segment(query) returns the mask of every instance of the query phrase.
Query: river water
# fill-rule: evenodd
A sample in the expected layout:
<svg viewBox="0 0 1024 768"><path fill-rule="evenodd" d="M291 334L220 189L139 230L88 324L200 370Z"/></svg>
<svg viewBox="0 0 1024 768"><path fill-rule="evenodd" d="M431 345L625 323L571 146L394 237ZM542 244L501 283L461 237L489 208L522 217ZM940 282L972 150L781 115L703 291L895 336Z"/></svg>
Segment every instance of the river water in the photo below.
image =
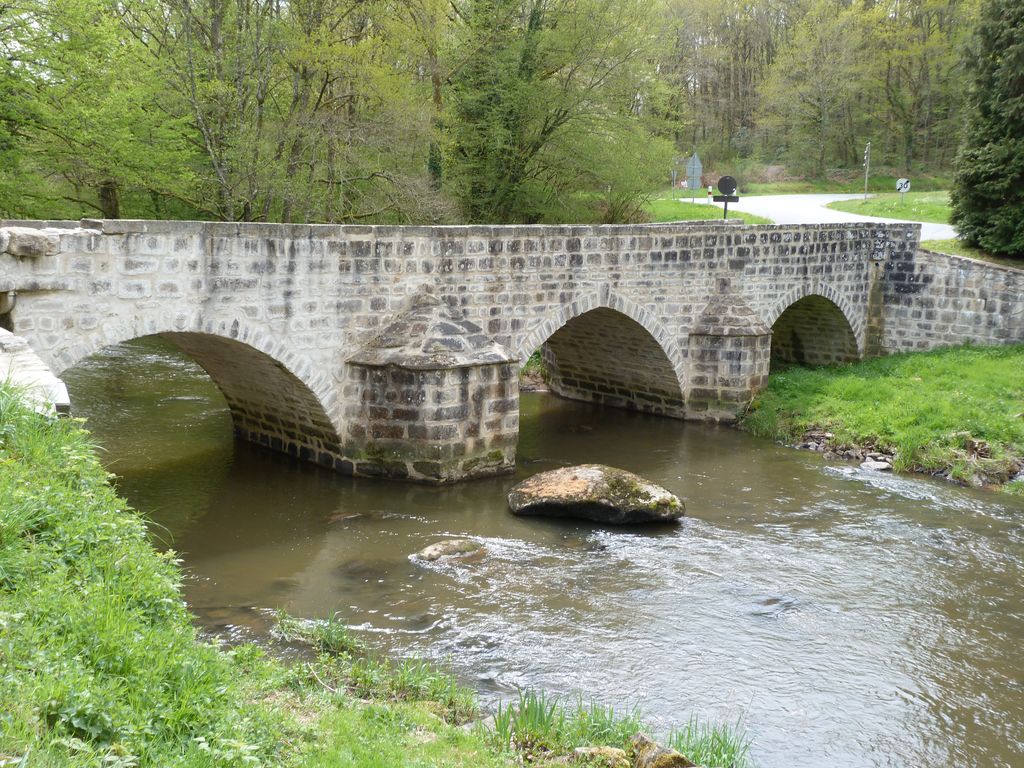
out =
<svg viewBox="0 0 1024 768"><path fill-rule="evenodd" d="M157 338L112 347L67 373L75 412L86 417L123 492L151 521L155 540L180 552L186 569L185 596L204 628L234 638L265 638L277 608L305 618L338 614L370 642L399 656L416 655L447 664L489 702L530 686L641 711L660 729L682 724L692 717L742 723L752 741L752 756L758 766L1024 766L1024 602L1021 589L1024 501L922 479L866 472L720 427L673 421L563 401L543 393L522 395L518 475L442 488L346 478L235 442L222 398L200 369ZM677 528L644 531L510 516L504 498L510 485L537 471L583 462L609 463L637 472L685 498L689 517ZM488 555L472 563L421 564L408 555L451 535L479 539Z"/></svg>

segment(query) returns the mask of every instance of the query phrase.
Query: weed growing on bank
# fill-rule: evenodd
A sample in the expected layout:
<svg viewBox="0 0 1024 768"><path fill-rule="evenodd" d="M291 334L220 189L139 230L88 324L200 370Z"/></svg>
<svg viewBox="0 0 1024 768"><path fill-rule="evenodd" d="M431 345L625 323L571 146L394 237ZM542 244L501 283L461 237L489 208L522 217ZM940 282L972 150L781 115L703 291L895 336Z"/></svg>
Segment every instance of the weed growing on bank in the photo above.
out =
<svg viewBox="0 0 1024 768"><path fill-rule="evenodd" d="M641 716L636 709L624 713L598 704L587 704L578 699L568 703L538 691L528 690L520 693L518 700L499 707L494 716L494 728L491 736L497 747L510 749L537 765L546 765L551 758L572 753L575 747L585 745L609 746L629 751L632 737L645 730ZM667 744L684 755L692 762L706 767L741 768L749 764L749 744L741 728L700 722L693 719L685 727L670 732Z"/></svg>
<svg viewBox="0 0 1024 768"><path fill-rule="evenodd" d="M945 473L962 483L1005 482L1015 473L1024 455L1024 345L997 347L959 347L890 356L851 364L817 368L789 368L772 374L767 389L758 395L742 419L742 426L755 434L792 443L811 430L831 431L833 446L868 446L896 453L893 464L895 470Z"/></svg>
<svg viewBox="0 0 1024 768"><path fill-rule="evenodd" d="M744 734L741 725L731 726L715 723L708 723L692 719L684 727L675 729L670 733L667 744L686 756L698 765L707 766L734 766L738 768L748 764L750 743Z"/></svg>
<svg viewBox="0 0 1024 768"><path fill-rule="evenodd" d="M254 644L227 648L199 637L180 595L180 571L172 553L157 554L148 541L144 522L114 493L87 434L76 421L48 419L23 406L20 393L0 385L0 766L43 768L98 768L272 766L391 768L404 765L499 768L521 765L528 757L508 740L502 745L482 727L459 727L481 717L475 694L449 675L420 660L396 661L373 653L340 620L310 621L281 616L275 633L282 640L310 645L314 657L285 664ZM581 706L561 716L556 745L563 756L590 740L621 740L644 727L633 715L621 718L610 710Z"/></svg>

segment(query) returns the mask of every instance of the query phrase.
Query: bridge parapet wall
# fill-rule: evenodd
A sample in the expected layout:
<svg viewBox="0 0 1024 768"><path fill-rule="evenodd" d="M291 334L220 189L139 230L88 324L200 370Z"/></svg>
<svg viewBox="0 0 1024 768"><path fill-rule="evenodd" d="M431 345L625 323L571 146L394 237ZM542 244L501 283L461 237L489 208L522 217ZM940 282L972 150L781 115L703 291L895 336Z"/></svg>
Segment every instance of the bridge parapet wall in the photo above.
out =
<svg viewBox="0 0 1024 768"><path fill-rule="evenodd" d="M58 367L74 362L73 342L98 330L111 319L155 309L182 324L190 313L201 312L204 317L241 317L288 333L293 349L313 349L329 339L336 348L356 348L388 317L406 309L408 298L426 287L479 324L499 343L517 352L572 301L601 294L609 304L629 302L659 320L667 337L684 351L689 330L724 278L763 319L794 287L825 285L849 307L851 325L857 334L863 333L870 261L914 252L918 240L915 226L831 225L756 227L718 223L618 226L532 226L402 227L127 221L84 222L81 228L59 231L60 253L11 270L16 273L9 281L69 291L78 302L72 328L44 345ZM56 320L63 310L54 303L22 321L27 326L49 315Z"/></svg>
<svg viewBox="0 0 1024 768"><path fill-rule="evenodd" d="M876 313L874 333L881 339L882 352L917 351L964 343L991 345L1024 342L1024 270L971 259L946 255L920 249L889 260L883 266L881 311Z"/></svg>

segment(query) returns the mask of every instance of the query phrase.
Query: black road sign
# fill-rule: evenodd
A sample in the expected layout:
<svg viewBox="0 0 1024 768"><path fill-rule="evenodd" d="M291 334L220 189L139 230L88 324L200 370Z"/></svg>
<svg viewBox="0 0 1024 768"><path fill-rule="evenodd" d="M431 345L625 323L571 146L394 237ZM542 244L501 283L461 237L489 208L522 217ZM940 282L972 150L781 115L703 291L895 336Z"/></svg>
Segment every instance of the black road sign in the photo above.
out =
<svg viewBox="0 0 1024 768"><path fill-rule="evenodd" d="M723 218L727 220L728 216L728 203L733 202L738 202L739 198L735 194L737 187L737 182L732 176L722 176L718 182L718 188L722 194L713 196L713 201L724 203Z"/></svg>

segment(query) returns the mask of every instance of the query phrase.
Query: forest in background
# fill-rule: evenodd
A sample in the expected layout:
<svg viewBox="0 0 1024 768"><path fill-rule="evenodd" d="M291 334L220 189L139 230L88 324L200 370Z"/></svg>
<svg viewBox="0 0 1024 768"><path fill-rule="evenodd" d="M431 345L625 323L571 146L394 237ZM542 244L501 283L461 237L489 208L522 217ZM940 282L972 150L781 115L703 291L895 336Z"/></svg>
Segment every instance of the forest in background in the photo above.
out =
<svg viewBox="0 0 1024 768"><path fill-rule="evenodd" d="M871 140L873 164L902 174L951 172L960 138L968 83L962 60L978 13L976 0L354 0L0 0L0 216L32 218L127 217L308 222L425 223L458 222L610 222L642 219L645 194L666 182L676 161L697 150L707 168L753 180L791 176L819 178L860 168L865 143Z"/></svg>

